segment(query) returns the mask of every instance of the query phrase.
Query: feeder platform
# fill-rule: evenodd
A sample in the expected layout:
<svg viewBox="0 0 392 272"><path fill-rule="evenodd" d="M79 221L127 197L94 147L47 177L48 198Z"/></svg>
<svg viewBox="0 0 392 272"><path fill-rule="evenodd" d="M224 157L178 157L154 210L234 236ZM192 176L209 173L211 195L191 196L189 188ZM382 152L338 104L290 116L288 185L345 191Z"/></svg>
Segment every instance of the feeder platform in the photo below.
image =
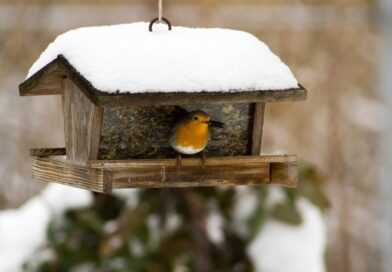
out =
<svg viewBox="0 0 392 272"><path fill-rule="evenodd" d="M293 155L217 157L207 158L202 169L200 158L182 158L180 169L176 167L176 159L108 160L91 160L84 164L69 161L57 155L63 155L62 149L33 149L30 154L33 155L32 170L33 179L48 182L54 182L99 192L110 193L112 189L129 188L165 188L188 187L226 186L247 185L276 184L288 187L296 187L298 180L297 156ZM54 154L47 157L46 154Z"/></svg>

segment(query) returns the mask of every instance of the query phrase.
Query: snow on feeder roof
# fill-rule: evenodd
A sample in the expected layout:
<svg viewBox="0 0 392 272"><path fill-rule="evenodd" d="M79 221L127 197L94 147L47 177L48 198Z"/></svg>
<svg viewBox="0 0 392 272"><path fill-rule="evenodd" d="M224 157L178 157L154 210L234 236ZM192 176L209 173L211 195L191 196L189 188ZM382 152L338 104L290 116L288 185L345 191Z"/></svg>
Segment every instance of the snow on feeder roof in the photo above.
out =
<svg viewBox="0 0 392 272"><path fill-rule="evenodd" d="M45 70L55 70L57 78L61 73L74 79L77 85L82 85L89 90L88 96L96 104L105 105L109 102L102 98L110 94L171 93L242 93L278 91L282 101L282 91L287 91L283 95L288 100L302 100L306 94L288 67L261 41L249 33L229 29L173 27L173 31L168 31L165 25L157 25L152 32L147 31L148 23L139 23L81 28L69 31L57 37L40 56L30 69L26 80L21 86L21 95L48 94L56 92L57 87L52 84L51 89L40 90L41 77ZM254 94L249 98L243 93L241 101L258 99ZM266 101L266 93L259 95L259 101L261 96ZM290 97L294 89L295 97Z"/></svg>

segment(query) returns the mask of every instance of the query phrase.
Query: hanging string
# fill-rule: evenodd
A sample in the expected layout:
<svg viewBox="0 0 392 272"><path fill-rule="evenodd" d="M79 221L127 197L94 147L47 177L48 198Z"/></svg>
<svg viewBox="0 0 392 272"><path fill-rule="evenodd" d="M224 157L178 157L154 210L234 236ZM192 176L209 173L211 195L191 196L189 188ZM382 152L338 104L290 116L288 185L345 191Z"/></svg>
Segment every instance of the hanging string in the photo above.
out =
<svg viewBox="0 0 392 272"><path fill-rule="evenodd" d="M149 25L149 31L152 32L152 28L155 23L161 23L163 22L167 24L169 30L173 29L172 28L170 21L167 18L163 17L163 6L162 4L163 0L158 0L158 17L152 20Z"/></svg>
<svg viewBox="0 0 392 272"><path fill-rule="evenodd" d="M162 4L162 0L158 0L158 21L161 22L162 20L163 9Z"/></svg>

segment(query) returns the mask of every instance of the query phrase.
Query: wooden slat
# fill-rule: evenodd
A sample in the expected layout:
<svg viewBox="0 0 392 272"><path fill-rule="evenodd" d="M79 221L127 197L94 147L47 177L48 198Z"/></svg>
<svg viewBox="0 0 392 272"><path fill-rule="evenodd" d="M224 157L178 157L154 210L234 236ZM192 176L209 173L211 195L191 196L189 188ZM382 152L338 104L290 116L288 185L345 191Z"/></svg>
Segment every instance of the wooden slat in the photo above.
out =
<svg viewBox="0 0 392 272"><path fill-rule="evenodd" d="M86 164L89 159L98 159L99 143L102 121L103 109L94 105L79 89L69 78L64 80L63 106L64 124L65 140L67 151L67 158L72 161Z"/></svg>
<svg viewBox="0 0 392 272"><path fill-rule="evenodd" d="M267 155L265 156L246 156L224 157L214 157L206 159L206 165L216 166L217 165L223 165L227 166L234 165L241 165L263 163L280 163L297 162L297 155ZM141 167L154 167L156 166L161 167L163 166L168 167L172 167L176 165L176 159L145 159L141 160L137 159L138 160L95 160L89 161L89 165L91 168L112 169L124 168ZM182 166L187 166L200 167L200 158L184 158L180 161Z"/></svg>
<svg viewBox="0 0 392 272"><path fill-rule="evenodd" d="M252 126L251 143L251 147L250 154L253 155L260 155L261 153L262 137L263 131L264 117L265 107L265 103L254 103L253 106Z"/></svg>
<svg viewBox="0 0 392 272"><path fill-rule="evenodd" d="M66 155L66 149L64 148L34 148L30 149L30 156L33 157L40 157L57 156L61 156Z"/></svg>
<svg viewBox="0 0 392 272"><path fill-rule="evenodd" d="M45 66L45 69L42 69L25 81L19 86L20 96L44 95L57 94L61 94L62 90L61 89L61 84L62 80L65 76L65 72L58 64L57 59L50 63Z"/></svg>
<svg viewBox="0 0 392 272"><path fill-rule="evenodd" d="M63 159L48 157L44 158L38 157L33 157L33 179L49 182L55 182L99 192L110 192L112 188L161 188L184 187L219 186L254 185L265 184L277 184L290 187L296 187L298 177L296 156L248 156L236 157L208 158L202 169L200 159L194 158L187 158L182 160L182 165L178 170L175 166L176 159L152 160L103 161L92 161L86 165L80 164Z"/></svg>
<svg viewBox="0 0 392 272"><path fill-rule="evenodd" d="M94 104L101 107L108 106L112 107L125 106L171 105L229 103L277 102L284 101L295 101L306 100L307 92L300 84L298 88L285 90L271 90L249 91L233 90L229 92L221 92L218 90L215 92L184 92L180 90L175 90L169 93L164 92L144 93L132 93L133 90L120 90L123 92L111 94L98 90L71 65L61 54L56 59L24 82L19 87L21 96L31 95L60 94L61 79L65 76L71 80L90 100Z"/></svg>
<svg viewBox="0 0 392 272"><path fill-rule="evenodd" d="M90 143L89 156L89 160L94 160L98 159L99 153L100 142L101 134L101 129L103 121L103 115L104 109L101 107L94 106L92 117L90 132Z"/></svg>
<svg viewBox="0 0 392 272"><path fill-rule="evenodd" d="M137 187L141 188L184 187L219 186L250 185L265 184L272 183L295 188L298 177L294 174L297 170L296 165L297 158L293 155L287 155L285 156L249 156L208 158L203 169L200 168L200 159L182 159L182 164L180 169L175 168L176 160L171 159L153 160L107 161L91 161L90 166L108 170L112 173L112 184L113 188L122 188ZM275 166L273 170L269 169L272 164Z"/></svg>
<svg viewBox="0 0 392 272"><path fill-rule="evenodd" d="M112 180L113 188L121 188L138 187L143 188L188 187L217 186L249 185L266 184L270 182L269 171L269 163L264 163L241 165L207 165L202 169L199 162L199 166L183 166L178 169L173 166L169 167L162 166L154 167L142 167L127 169L113 169L112 174Z"/></svg>
<svg viewBox="0 0 392 272"><path fill-rule="evenodd" d="M263 162L270 163L276 163L297 162L297 155L267 155L259 156L246 156L224 157L217 157L207 158L206 161L210 165L230 165L234 163L244 164L249 163L259 163ZM176 160L171 159L139 159L135 160L90 160L87 165L92 168L110 169L117 168L126 168L135 166L163 166L170 167L176 164ZM60 153L65 153L65 148L41 148L37 149L31 149L31 156L40 156L37 154L48 154L51 152L57 152L59 153L54 155L65 155ZM198 166L200 163L200 159L196 158L185 158L181 161L183 166Z"/></svg>
<svg viewBox="0 0 392 272"><path fill-rule="evenodd" d="M104 179L104 171L97 169L93 169L89 168L84 165L79 165L66 160L50 157L45 158L39 157L32 158L32 178L38 180L48 182L53 182L89 190L99 192L111 192L111 186L110 181Z"/></svg>
<svg viewBox="0 0 392 272"><path fill-rule="evenodd" d="M306 90L298 88L298 89L266 91L239 91L237 92L234 90L230 92L191 92L187 93L183 92L163 93L146 93L124 94L109 94L100 92L97 97L97 104L100 106L108 106L112 107L121 106L138 106L161 105L171 105L202 104L238 103L265 102L301 101L306 99L307 94Z"/></svg>
<svg viewBox="0 0 392 272"><path fill-rule="evenodd" d="M274 184L282 185L288 187L295 187L297 186L299 173L298 172L298 167L297 162L290 162L286 163L271 163L270 166L270 175L271 183Z"/></svg>

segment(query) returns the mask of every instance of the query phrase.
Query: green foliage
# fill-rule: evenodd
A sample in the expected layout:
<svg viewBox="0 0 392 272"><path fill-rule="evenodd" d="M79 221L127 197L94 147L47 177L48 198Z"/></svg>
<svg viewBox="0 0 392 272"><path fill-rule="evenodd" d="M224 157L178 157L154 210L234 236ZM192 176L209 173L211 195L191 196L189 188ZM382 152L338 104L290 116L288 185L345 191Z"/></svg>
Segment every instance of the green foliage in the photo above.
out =
<svg viewBox="0 0 392 272"><path fill-rule="evenodd" d="M257 186L259 187L253 187L253 189L256 194L258 200L257 205L253 213L248 220L247 224L248 226L249 233L248 237L248 241L250 241L254 239L257 235L263 224L266 218L267 214L267 212L265 204L265 200L267 196L267 191L266 187L262 187Z"/></svg>
<svg viewBox="0 0 392 272"><path fill-rule="evenodd" d="M261 230L266 219L270 218L294 225L302 224L302 219L295 202L300 196L304 196L323 209L328 208L328 201L322 192L320 175L309 165L304 165L302 169L301 186L297 189L284 189L282 201L268 205L269 186L259 186L242 188L241 192L235 188L163 189L137 191L138 205L128 205L126 199L113 195L94 194L93 204L89 207L69 210L63 215L53 218L47 229L47 245L43 248L25 264L25 271L111 271L157 271L173 271L181 266L186 271L253 271L252 263L247 253L246 248ZM238 222L234 212L244 193L246 197L253 197L255 203L246 219ZM214 240L207 230L208 217L213 215L219 217L222 222L220 229L222 239ZM49 257L39 259L41 252L50 252ZM245 228L246 232L242 231L239 225Z"/></svg>
<svg viewBox="0 0 392 272"><path fill-rule="evenodd" d="M311 201L315 205L317 206L323 211L330 207L330 203L327 196L323 190L324 181L324 177L317 169L317 168L304 162L299 164L300 168L299 170L300 174L300 179L301 183L298 189L298 194L302 195Z"/></svg>

